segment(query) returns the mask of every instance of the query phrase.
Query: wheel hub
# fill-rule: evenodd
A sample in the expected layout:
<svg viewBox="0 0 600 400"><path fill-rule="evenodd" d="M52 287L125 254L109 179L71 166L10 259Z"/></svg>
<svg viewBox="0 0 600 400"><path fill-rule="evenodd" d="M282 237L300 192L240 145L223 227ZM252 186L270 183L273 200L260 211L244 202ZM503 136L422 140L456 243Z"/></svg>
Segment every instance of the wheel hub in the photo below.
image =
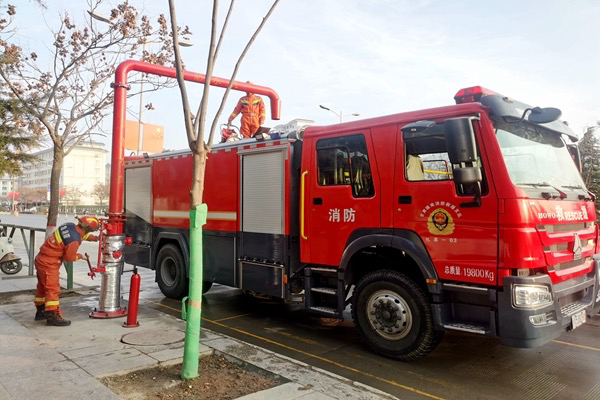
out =
<svg viewBox="0 0 600 400"><path fill-rule="evenodd" d="M412 315L409 307L405 300L395 292L388 290L379 290L372 294L367 301L367 317L372 328L381 336L388 340L398 340L404 338L409 332L412 325Z"/></svg>

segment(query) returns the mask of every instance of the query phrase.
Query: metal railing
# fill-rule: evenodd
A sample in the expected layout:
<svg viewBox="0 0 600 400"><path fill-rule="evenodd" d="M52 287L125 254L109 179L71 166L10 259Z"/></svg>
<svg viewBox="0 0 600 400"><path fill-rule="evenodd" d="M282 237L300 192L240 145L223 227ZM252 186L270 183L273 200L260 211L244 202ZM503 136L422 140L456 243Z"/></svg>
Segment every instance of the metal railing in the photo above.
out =
<svg viewBox="0 0 600 400"><path fill-rule="evenodd" d="M23 241L28 257L29 262L28 269L28 275L31 276L35 275L34 267L34 263L36 246L35 232L41 232L45 233L47 231L43 228L37 228L26 226L10 224L0 223L0 228L2 231L4 236L7 236L12 239L16 231L19 230L23 239ZM27 236L25 231L29 231L29 241L27 240ZM10 234L8 232L10 228Z"/></svg>

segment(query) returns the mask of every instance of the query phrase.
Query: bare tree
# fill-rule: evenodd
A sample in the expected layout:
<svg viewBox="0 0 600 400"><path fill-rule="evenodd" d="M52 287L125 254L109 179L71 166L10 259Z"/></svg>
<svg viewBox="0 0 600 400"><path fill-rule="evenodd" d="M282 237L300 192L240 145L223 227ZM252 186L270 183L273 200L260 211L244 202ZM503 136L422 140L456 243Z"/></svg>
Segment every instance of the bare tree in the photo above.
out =
<svg viewBox="0 0 600 400"><path fill-rule="evenodd" d="M108 199L109 195L109 185L102 183L98 182L100 183L95 184L91 192L92 196L97 200L100 206L104 206L103 205L104 200Z"/></svg>
<svg viewBox="0 0 600 400"><path fill-rule="evenodd" d="M142 60L163 65L172 59L173 46L166 19L162 14L158 20L158 25L155 29L147 16L142 15L125 0L112 10L107 24L95 23L89 15L77 23L68 13L61 13L59 27L50 31L53 41L49 46L53 56L51 67L46 69L37 63L38 55L34 52L27 52L9 39L0 39L4 52L0 66L0 78L7 87L12 98L18 101L33 118L32 127L46 132L53 145L54 154L50 181L51 195L47 224L49 232L56 224L59 200L59 181L64 158L78 144L101 131L101 123L112 107L113 93L108 86L120 61L140 55ZM141 48L151 38L160 43L159 48L154 53ZM88 4L91 16L105 0L90 0ZM146 87L145 91L155 90L165 84L165 79L154 81L152 86ZM191 34L187 28L175 30L183 35ZM14 38L19 39L19 32L15 32ZM129 97L138 94L130 92Z"/></svg>
<svg viewBox="0 0 600 400"><path fill-rule="evenodd" d="M85 193L79 187L75 186L69 186L65 188L64 198L63 198L65 205L68 211L70 206L73 207L77 206L80 202L82 197Z"/></svg>
<svg viewBox="0 0 600 400"><path fill-rule="evenodd" d="M200 321L200 310L202 286L202 221L205 217L196 214L202 204L205 171L207 156L210 151L213 138L218 121L242 61L244 57L280 0L275 0L269 10L248 42L237 61L228 86L224 94L219 108L215 116L206 141L206 115L208 103L210 84L214 67L234 5L235 0L231 0L230 5L217 42L217 34L218 24L217 20L219 0L213 0L213 6L209 52L207 56L207 62L205 82L203 93L195 118L192 118L184 77L184 69L179 51L177 35L173 34L173 42L178 83L182 100L186 132L189 146L193 155L193 180L190 195L190 210L191 214L190 225L190 282L189 311L186 332L186 342L182 375L183 379L190 379L198 376L198 364L197 343L199 339ZM175 0L169 0L169 8L172 32L177 32Z"/></svg>
<svg viewBox="0 0 600 400"><path fill-rule="evenodd" d="M45 201L47 196L47 192L45 188L41 188L22 188L19 192L19 198L21 202L28 203L34 203L41 202Z"/></svg>

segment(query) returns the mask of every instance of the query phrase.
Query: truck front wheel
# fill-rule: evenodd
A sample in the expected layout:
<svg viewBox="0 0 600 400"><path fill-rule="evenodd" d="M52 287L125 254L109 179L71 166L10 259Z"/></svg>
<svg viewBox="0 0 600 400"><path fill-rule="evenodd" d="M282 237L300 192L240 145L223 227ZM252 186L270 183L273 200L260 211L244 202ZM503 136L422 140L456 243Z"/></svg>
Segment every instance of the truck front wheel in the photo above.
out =
<svg viewBox="0 0 600 400"><path fill-rule="evenodd" d="M179 299L185 296L188 291L188 281L186 277L185 265L183 257L178 247L172 244L165 244L159 251L157 255L156 268L156 279L161 292L167 297L175 299Z"/></svg>
<svg viewBox="0 0 600 400"><path fill-rule="evenodd" d="M371 349L383 356L403 361L413 360L428 354L438 345L444 333L435 329L430 305L427 295L414 281L399 272L388 270L378 270L365 275L358 283L354 291L352 302L352 317L362 339Z"/></svg>

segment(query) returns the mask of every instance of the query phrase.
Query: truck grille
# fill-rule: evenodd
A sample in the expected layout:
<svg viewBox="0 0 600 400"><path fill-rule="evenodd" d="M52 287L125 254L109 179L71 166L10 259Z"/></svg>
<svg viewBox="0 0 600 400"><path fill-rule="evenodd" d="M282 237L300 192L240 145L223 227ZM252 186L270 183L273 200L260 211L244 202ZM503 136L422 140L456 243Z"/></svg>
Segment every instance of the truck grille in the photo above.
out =
<svg viewBox="0 0 600 400"><path fill-rule="evenodd" d="M595 222L578 222L576 223L554 224L538 225L537 227L543 247L546 262L553 281L562 281L563 279L554 274L559 271L566 271L572 269L587 269L592 263L591 257L594 251L596 231ZM573 249L577 238L580 242L581 246L581 259L575 260Z"/></svg>
<svg viewBox="0 0 600 400"><path fill-rule="evenodd" d="M564 251L568 250L569 244L570 243L564 242L562 243L561 243L545 247L544 246L544 250L546 250L554 252L560 251ZM595 241L586 239L585 240L581 240L581 243L582 247L586 247L591 241L592 243Z"/></svg>
<svg viewBox="0 0 600 400"><path fill-rule="evenodd" d="M591 261L591 257L588 257L577 260L575 260L567 262L560 263L553 266L548 267L555 271L560 271L568 269L582 265L587 262Z"/></svg>
<svg viewBox="0 0 600 400"><path fill-rule="evenodd" d="M567 232L572 231L576 232L587 228L592 224L589 222L583 222L581 223L555 224L542 225L538 226L538 230L543 230L549 233Z"/></svg>

